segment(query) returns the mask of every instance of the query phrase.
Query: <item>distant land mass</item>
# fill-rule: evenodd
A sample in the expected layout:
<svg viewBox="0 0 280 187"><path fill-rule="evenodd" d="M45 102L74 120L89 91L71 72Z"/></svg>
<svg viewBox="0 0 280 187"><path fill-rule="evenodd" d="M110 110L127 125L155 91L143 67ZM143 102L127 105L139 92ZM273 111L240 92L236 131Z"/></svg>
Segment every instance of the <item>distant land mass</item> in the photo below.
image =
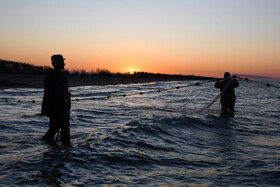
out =
<svg viewBox="0 0 280 187"><path fill-rule="evenodd" d="M31 64L19 62L9 61L0 59L0 74L25 74L38 75L47 74L48 72L49 67L45 66L36 66Z"/></svg>
<svg viewBox="0 0 280 187"><path fill-rule="evenodd" d="M237 76L244 77L254 80L263 81L280 81L279 75L278 77L264 76L255 75L245 74L236 74Z"/></svg>
<svg viewBox="0 0 280 187"><path fill-rule="evenodd" d="M166 81L193 80L208 80L215 79L212 77L208 77L189 75L177 75L154 73L143 72L125 73L112 73L108 70L104 69L98 69L95 71L87 72L84 70L74 70L72 71L64 70L64 73L68 80L70 86L100 85L113 85L118 84L141 83L149 82ZM42 88L44 79L48 73L50 67L46 66L36 66L31 64L4 60L0 60L0 88L22 87L35 88Z"/></svg>

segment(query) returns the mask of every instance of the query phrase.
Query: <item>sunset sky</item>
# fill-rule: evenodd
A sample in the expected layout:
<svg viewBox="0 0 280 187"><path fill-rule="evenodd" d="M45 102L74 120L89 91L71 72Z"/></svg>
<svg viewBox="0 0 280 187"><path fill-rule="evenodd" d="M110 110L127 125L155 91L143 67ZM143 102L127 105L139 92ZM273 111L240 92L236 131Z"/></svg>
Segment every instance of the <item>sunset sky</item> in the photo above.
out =
<svg viewBox="0 0 280 187"><path fill-rule="evenodd" d="M112 72L143 71L155 73L162 73L221 77L226 70L232 73L280 77L280 0L0 0L0 59L10 60L30 63L36 65L50 66L50 58L52 54L62 54L66 59L66 69L85 69L89 71L96 68L107 69Z"/></svg>

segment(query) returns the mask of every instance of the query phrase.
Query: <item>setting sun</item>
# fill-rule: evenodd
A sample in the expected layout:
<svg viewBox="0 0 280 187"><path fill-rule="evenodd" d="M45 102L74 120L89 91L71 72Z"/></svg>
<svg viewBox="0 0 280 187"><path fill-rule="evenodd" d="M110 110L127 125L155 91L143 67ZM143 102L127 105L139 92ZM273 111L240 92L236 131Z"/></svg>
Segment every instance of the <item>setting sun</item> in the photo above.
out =
<svg viewBox="0 0 280 187"><path fill-rule="evenodd" d="M137 72L135 68L129 68L131 69L127 69L129 70L127 72L131 75L136 73L134 72Z"/></svg>

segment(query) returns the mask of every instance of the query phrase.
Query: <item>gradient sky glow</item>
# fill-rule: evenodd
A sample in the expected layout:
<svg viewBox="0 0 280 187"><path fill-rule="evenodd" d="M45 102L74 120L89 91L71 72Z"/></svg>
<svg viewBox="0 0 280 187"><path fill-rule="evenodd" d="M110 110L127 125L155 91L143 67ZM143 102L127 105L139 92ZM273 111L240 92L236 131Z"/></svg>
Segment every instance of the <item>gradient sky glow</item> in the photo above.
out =
<svg viewBox="0 0 280 187"><path fill-rule="evenodd" d="M221 77L225 71L242 74L249 74L271 76L280 78L280 0L274 0L46 0L0 0L0 59L11 60L49 66L51 54L61 53L66 57L66 69L84 69L89 70L99 68L105 68L113 72L126 72L131 70L162 73L209 76L216 76Z"/></svg>

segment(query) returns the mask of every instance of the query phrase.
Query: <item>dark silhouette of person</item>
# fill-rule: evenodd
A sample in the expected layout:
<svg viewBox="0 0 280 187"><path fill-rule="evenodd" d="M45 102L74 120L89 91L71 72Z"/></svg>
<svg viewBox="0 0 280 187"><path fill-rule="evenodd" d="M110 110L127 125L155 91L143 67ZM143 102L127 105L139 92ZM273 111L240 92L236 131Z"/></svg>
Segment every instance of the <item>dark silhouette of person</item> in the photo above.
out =
<svg viewBox="0 0 280 187"><path fill-rule="evenodd" d="M55 134L60 132L60 138L61 142L66 143L70 143L70 111L71 105L70 92L68 92L68 82L64 75L62 71L65 65L64 60L65 60L61 54L51 56L52 65L55 69L49 68L49 75L45 78L44 83L44 93L41 114L42 116L46 116L50 119L48 131L44 135L41 140L44 141L53 142Z"/></svg>
<svg viewBox="0 0 280 187"><path fill-rule="evenodd" d="M234 109L236 98L234 89L239 86L239 84L237 80L235 75L231 77L230 73L229 72L225 72L224 75L224 79L220 80L220 79L217 80L215 84L215 88L220 88L221 94L221 100L220 100L222 112L224 114L228 114L233 115L234 113Z"/></svg>

